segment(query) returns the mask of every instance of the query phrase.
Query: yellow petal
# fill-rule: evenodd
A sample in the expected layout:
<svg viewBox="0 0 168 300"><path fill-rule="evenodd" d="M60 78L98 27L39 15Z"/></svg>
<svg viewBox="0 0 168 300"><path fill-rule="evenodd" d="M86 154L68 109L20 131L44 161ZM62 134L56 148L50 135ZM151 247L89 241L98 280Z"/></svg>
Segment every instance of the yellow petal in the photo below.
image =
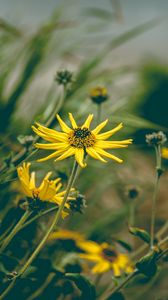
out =
<svg viewBox="0 0 168 300"><path fill-rule="evenodd" d="M89 129L91 122L93 118L93 114L89 114L88 118L86 120L82 126L80 127L83 128L84 128L84 127Z"/></svg>
<svg viewBox="0 0 168 300"><path fill-rule="evenodd" d="M57 151L56 151L53 153L43 158L37 160L37 162L43 162L52 158L54 158L64 152L63 150L59 150Z"/></svg>
<svg viewBox="0 0 168 300"><path fill-rule="evenodd" d="M117 143L119 144L109 141L97 141L94 146L94 147L104 149L102 148L107 149L113 149L126 148L129 146L125 144L121 144Z"/></svg>
<svg viewBox="0 0 168 300"><path fill-rule="evenodd" d="M20 179L21 187L23 192L26 196L31 198L32 196L32 192L27 184L25 184L25 182L21 180Z"/></svg>
<svg viewBox="0 0 168 300"><path fill-rule="evenodd" d="M78 247L87 252L93 254L99 254L101 252L101 248L100 245L95 242L91 241L81 241L78 243Z"/></svg>
<svg viewBox="0 0 168 300"><path fill-rule="evenodd" d="M100 139L105 140L114 134L118 131L123 127L122 123L121 123L113 129L104 133L96 135L96 139Z"/></svg>
<svg viewBox="0 0 168 300"><path fill-rule="evenodd" d="M34 145L36 148L50 150L55 150L67 147L69 146L69 144L64 142L60 142L56 143L45 144L41 143L37 143Z"/></svg>
<svg viewBox="0 0 168 300"><path fill-rule="evenodd" d="M168 159L168 148L164 147L163 147L161 151L162 156L164 159Z"/></svg>
<svg viewBox="0 0 168 300"><path fill-rule="evenodd" d="M75 158L78 163L82 168L86 167L86 163L82 160L84 160L84 150L81 148L76 148L75 153Z"/></svg>
<svg viewBox="0 0 168 300"><path fill-rule="evenodd" d="M93 130L92 131L93 134L98 134L106 125L108 121L108 119L107 119L101 123Z"/></svg>
<svg viewBox="0 0 168 300"><path fill-rule="evenodd" d="M107 272L110 268L110 263L107 261L103 260L101 261L95 265L92 269L92 272L95 273L103 273Z"/></svg>
<svg viewBox="0 0 168 300"><path fill-rule="evenodd" d="M63 131L63 132L68 133L69 133L73 130L69 128L66 124L57 113L56 117L57 115L57 119L59 123L61 128Z"/></svg>
<svg viewBox="0 0 168 300"><path fill-rule="evenodd" d="M78 127L74 118L72 114L70 112L69 114L69 118L72 125L73 129L76 129Z"/></svg>
<svg viewBox="0 0 168 300"><path fill-rule="evenodd" d="M102 149L98 148L95 148L96 152L97 152L102 155L106 157L111 158L111 159L117 161L115 162L122 163L123 161L123 160L107 152Z"/></svg>
<svg viewBox="0 0 168 300"><path fill-rule="evenodd" d="M32 126L33 131L38 135L43 138L47 141L53 142L60 141L67 141L67 134L60 132L57 131L46 127L38 123L35 123L37 127L37 128L34 126Z"/></svg>
<svg viewBox="0 0 168 300"><path fill-rule="evenodd" d="M49 178L52 174L51 170L50 172L49 172L45 175L44 180L48 180ZM55 180L60 180L60 178L59 178Z"/></svg>
<svg viewBox="0 0 168 300"><path fill-rule="evenodd" d="M121 275L121 271L117 263L112 263L111 268L112 266L113 271L115 276L118 277Z"/></svg>
<svg viewBox="0 0 168 300"><path fill-rule="evenodd" d="M30 178L30 187L29 185L30 189L35 189L36 188L35 183L35 172L32 172Z"/></svg>
<svg viewBox="0 0 168 300"><path fill-rule="evenodd" d="M72 148L70 148L67 150L60 156L54 161L57 161L62 160L66 158L75 154L75 149L71 147Z"/></svg>
<svg viewBox="0 0 168 300"><path fill-rule="evenodd" d="M108 162L102 158L95 150L96 149L91 148L93 147L88 147L87 149L86 147L86 152L92 157L95 159L99 160L105 163Z"/></svg>

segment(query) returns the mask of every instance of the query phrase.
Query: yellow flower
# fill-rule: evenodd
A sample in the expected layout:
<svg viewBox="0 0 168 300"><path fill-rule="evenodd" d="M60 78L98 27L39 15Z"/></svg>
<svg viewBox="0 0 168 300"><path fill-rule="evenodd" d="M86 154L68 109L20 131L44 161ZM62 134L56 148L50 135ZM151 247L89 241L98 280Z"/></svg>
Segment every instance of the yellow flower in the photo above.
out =
<svg viewBox="0 0 168 300"><path fill-rule="evenodd" d="M93 273L103 273L113 269L114 276L119 276L124 272L129 273L133 271L133 269L130 261L127 255L126 254L118 253L113 247L106 243L98 244L92 241L79 241L77 244L79 248L80 248L86 252L86 253L79 254L82 259L85 259L96 263L92 270Z"/></svg>
<svg viewBox="0 0 168 300"><path fill-rule="evenodd" d="M130 139L119 141L105 141L110 137L122 128L122 123L113 129L104 133L99 132L104 128L108 121L106 120L98 125L94 130L90 130L90 125L93 118L93 114L90 114L82 126L78 126L71 113L69 113L69 117L72 125L72 129L66 125L59 115L57 115L58 121L63 132L58 131L44 127L38 123L36 123L36 126L32 126L33 131L45 140L51 143L46 144L38 143L34 144L38 149L54 150L54 152L46 157L38 160L40 162L45 161L49 159L57 157L56 161L62 160L66 158L74 155L76 160L81 167L85 167L84 156L87 154L94 158L103 162L108 162L102 157L107 157L112 159L121 164L122 160L114 155L107 152L103 149L111 149L124 148L132 143L132 139Z"/></svg>
<svg viewBox="0 0 168 300"><path fill-rule="evenodd" d="M37 200L45 201L57 204L59 206L61 203L66 192L65 190L60 192L60 190L62 186L61 180L62 179L58 178L54 180L49 180L50 175L51 176L52 172L48 172L38 187L36 186L35 173L36 172L30 172L30 167L31 163L23 163L23 166L18 167L17 169L18 175L21 185L23 192L28 198L31 198ZM70 208L69 207L68 201L65 206L66 208ZM68 200L70 200L75 199L72 197L68 197ZM65 216L68 214L65 212L63 212L63 216ZM71 189L72 192L75 189Z"/></svg>
<svg viewBox="0 0 168 300"><path fill-rule="evenodd" d="M74 231L66 230L60 230L58 231L52 232L49 236L49 241L55 240L59 239L57 240L72 240L76 242L78 242L84 240L84 236L78 232Z"/></svg>
<svg viewBox="0 0 168 300"><path fill-rule="evenodd" d="M92 100L94 102L98 104L100 104L108 99L108 95L107 90L105 87L101 86L98 86L94 88L90 91L90 97Z"/></svg>
<svg viewBox="0 0 168 300"><path fill-rule="evenodd" d="M164 147L163 147L161 151L162 158L167 159L168 159L168 148Z"/></svg>

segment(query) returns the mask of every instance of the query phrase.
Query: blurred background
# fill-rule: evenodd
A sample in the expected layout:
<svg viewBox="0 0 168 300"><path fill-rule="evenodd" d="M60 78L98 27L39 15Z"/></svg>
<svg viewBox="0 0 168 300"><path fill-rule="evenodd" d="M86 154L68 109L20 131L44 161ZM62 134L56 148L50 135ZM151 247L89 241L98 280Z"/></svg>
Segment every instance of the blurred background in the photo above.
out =
<svg viewBox="0 0 168 300"><path fill-rule="evenodd" d="M131 201L129 197L129 190L133 188L138 191L135 213L135 225L149 230L151 199L153 191L155 169L155 157L153 149L147 146L145 140L145 134L155 131L162 130L167 134L168 126L168 49L167 28L168 1L146 0L139 1L127 0L68 1L46 0L0 0L0 92L1 176L1 233L7 228L8 224L17 218L20 211L16 204L15 185L17 181L16 166L26 157L27 153L19 156L23 148L17 137L21 135L32 135L31 126L36 120L44 124L59 101L62 89L54 79L57 71L64 69L73 72L75 80L67 94L63 106L59 107L59 113L67 122L67 112L72 112L80 125L89 113L97 114L97 107L91 100L89 96L90 90L97 86L105 86L108 90L109 99L102 105L102 112L101 119L109 118L109 129L120 122L124 122L124 128L116 139L134 138L134 144L125 151L121 150L115 153L124 159L124 164L118 165L112 161L105 165L90 159L87 169L83 170L77 182L77 186L81 193L86 195L87 207L84 214L76 214L64 222L63 227L85 233L88 238L101 242L106 241L110 242L114 239L122 239L134 249L140 244L128 233L128 223ZM165 278L166 271L165 267L150 283L147 288L145 280L136 283L141 286L141 294L135 295L134 287L125 293L126 299L166 299L168 292ZM165 159L163 163L165 170L161 180L157 211L156 231L164 224L167 218L167 182L168 178L167 169L168 164ZM46 171L52 169L54 175L63 174L68 176L72 160L67 160L56 164L49 161L43 164L36 163L37 154L30 158L34 169L38 171L40 181ZM28 234L31 239L31 248L36 244L36 239ZM41 230L34 225L33 233ZM52 125L56 129L58 125L55 120ZM11 245L9 250L17 256ZM46 252L41 254L42 258L46 256ZM24 240L24 234L19 237Z"/></svg>

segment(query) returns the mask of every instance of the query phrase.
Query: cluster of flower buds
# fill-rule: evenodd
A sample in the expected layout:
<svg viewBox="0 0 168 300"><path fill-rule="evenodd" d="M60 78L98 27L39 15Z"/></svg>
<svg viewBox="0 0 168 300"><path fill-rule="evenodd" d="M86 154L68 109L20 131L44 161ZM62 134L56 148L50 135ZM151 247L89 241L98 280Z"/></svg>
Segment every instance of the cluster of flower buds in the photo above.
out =
<svg viewBox="0 0 168 300"><path fill-rule="evenodd" d="M150 134L147 134L146 136L146 140L147 144L152 145L150 146L154 146L163 145L167 140L166 135L161 131L157 132L154 132Z"/></svg>
<svg viewBox="0 0 168 300"><path fill-rule="evenodd" d="M28 149L33 143L34 141L34 137L32 135L28 135L24 136L25 135L19 135L17 138L20 144L24 146L24 147Z"/></svg>
<svg viewBox="0 0 168 300"><path fill-rule="evenodd" d="M75 201L73 200L68 201L69 205L70 205L70 209L74 212L76 212L83 213L85 208L87 207L86 203L86 199L85 199L83 194L82 196L79 192L76 196L76 200Z"/></svg>
<svg viewBox="0 0 168 300"><path fill-rule="evenodd" d="M74 82L73 73L67 70L60 70L62 71L58 71L56 74L55 81L60 85L66 86L71 83Z"/></svg>

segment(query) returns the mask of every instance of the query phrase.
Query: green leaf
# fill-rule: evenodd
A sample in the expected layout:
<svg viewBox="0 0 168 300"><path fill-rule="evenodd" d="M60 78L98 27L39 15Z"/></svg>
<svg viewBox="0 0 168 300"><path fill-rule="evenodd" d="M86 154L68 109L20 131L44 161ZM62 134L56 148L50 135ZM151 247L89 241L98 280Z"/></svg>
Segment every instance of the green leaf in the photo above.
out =
<svg viewBox="0 0 168 300"><path fill-rule="evenodd" d="M131 252L132 250L132 246L126 242L122 240L119 239L115 241L128 251Z"/></svg>
<svg viewBox="0 0 168 300"><path fill-rule="evenodd" d="M143 229L142 229L135 227L129 227L129 232L133 235L138 237L148 244L150 243L150 236L148 232Z"/></svg>
<svg viewBox="0 0 168 300"><path fill-rule="evenodd" d="M148 277L152 277L156 274L157 270L156 260L158 255L158 252L154 250L153 250L139 260L136 264L136 266L139 272L143 274Z"/></svg>
<svg viewBox="0 0 168 300"><path fill-rule="evenodd" d="M165 132L166 128L159 126L159 125L149 121L141 117L133 115L129 113L124 113L123 115L120 111L120 115L113 115L112 120L114 122L120 122L122 120L125 124L135 128L141 129L143 128L163 130L164 130Z"/></svg>
<svg viewBox="0 0 168 300"><path fill-rule="evenodd" d="M81 292L80 300L92 300L96 299L96 291L94 286L85 276L78 274L71 273L67 273L65 276L65 278L70 280L74 282L77 287Z"/></svg>

